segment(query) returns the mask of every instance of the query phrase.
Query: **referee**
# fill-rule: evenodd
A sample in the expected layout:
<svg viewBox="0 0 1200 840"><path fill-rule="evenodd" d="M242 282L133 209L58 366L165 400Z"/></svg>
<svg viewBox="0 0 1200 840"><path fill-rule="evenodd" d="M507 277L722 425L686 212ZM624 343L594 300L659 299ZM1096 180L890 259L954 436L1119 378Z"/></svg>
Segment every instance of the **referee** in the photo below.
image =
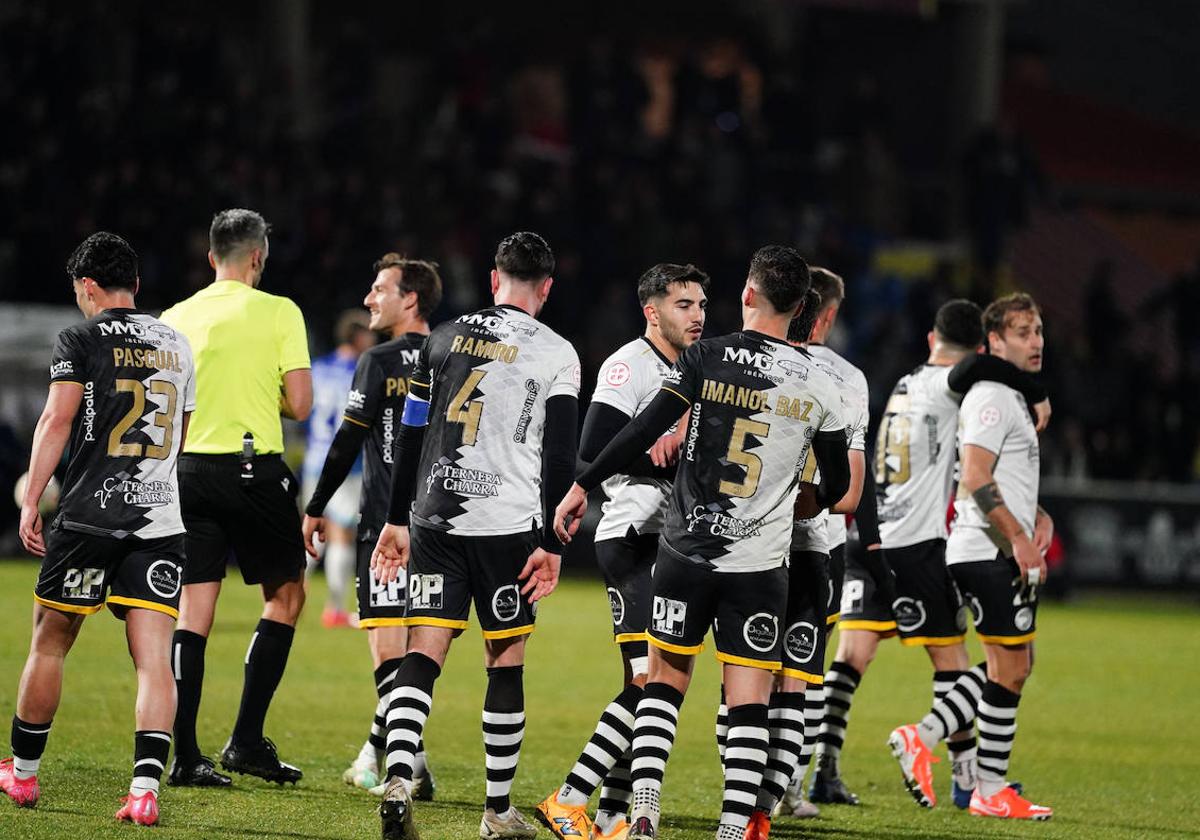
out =
<svg viewBox="0 0 1200 840"><path fill-rule="evenodd" d="M296 501L298 483L281 458L283 443L280 415L304 421L312 407L312 383L305 325L299 308L291 300L258 290L268 255L268 225L259 213L241 208L219 212L211 223L209 260L216 277L211 285L163 313L161 319L189 338L196 362L197 405L179 466L182 513L187 533L183 594L172 649L172 664L178 692L175 757L168 780L171 785L225 786L231 783L199 749L195 730L203 680L205 648L230 550L235 555L246 585L261 585L265 605L245 657L243 694L236 724L221 756L222 768L282 783L299 781L302 771L279 760L274 744L262 734L269 703L283 674L304 599L305 553Z"/></svg>

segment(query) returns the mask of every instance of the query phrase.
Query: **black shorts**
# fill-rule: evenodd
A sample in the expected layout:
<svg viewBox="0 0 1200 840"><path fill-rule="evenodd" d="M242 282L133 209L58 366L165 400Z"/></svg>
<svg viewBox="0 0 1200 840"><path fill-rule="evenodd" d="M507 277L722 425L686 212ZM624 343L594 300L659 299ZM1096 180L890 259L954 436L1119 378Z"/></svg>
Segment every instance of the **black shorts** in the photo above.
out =
<svg viewBox="0 0 1200 840"><path fill-rule="evenodd" d="M517 577L538 544L538 534L533 531L510 535L484 536L460 536L413 524L410 529L410 556L408 568L408 603L404 626L436 626L460 630L467 627L472 599L484 639L501 639L529 634L533 631L536 611L520 590L524 584Z"/></svg>
<svg viewBox="0 0 1200 840"><path fill-rule="evenodd" d="M649 620L651 584L651 576L658 550L659 534L639 534L631 527L626 536L596 542L594 546L597 563L605 581L612 617L614 641L618 643L644 641Z"/></svg>
<svg viewBox="0 0 1200 840"><path fill-rule="evenodd" d="M1033 640L1036 634L1037 587L1026 586L1021 580L1016 561L999 553L995 560L955 563L949 568L965 602L971 610L977 635L982 642L1003 645L1017 645Z"/></svg>
<svg viewBox="0 0 1200 840"><path fill-rule="evenodd" d="M933 539L905 547L887 550L887 558L896 576L896 600L891 608L903 645L944 646L962 643L967 625L966 609L953 578L945 563L945 539Z"/></svg>
<svg viewBox="0 0 1200 840"><path fill-rule="evenodd" d="M856 550L847 554L838 625L843 630L866 630L875 632L886 638L896 635L898 631L890 606L884 603L879 595L873 578L864 566L860 554L865 549L856 545Z"/></svg>
<svg viewBox="0 0 1200 840"><path fill-rule="evenodd" d="M400 569L396 579L388 583L380 583L374 576L370 567L372 554L377 540L359 540L356 544L356 585L359 619L358 626L362 629L391 626L403 626L407 599L407 579L406 570Z"/></svg>
<svg viewBox="0 0 1200 840"><path fill-rule="evenodd" d="M828 599L826 609L826 624L831 625L836 623L840 615L840 606L845 573L845 543L831 549L828 555Z"/></svg>
<svg viewBox="0 0 1200 840"><path fill-rule="evenodd" d="M781 637L779 625L786 608L787 588L787 567L744 573L717 572L677 557L669 548L662 546L658 553L652 581L652 606L648 641L656 647L681 654L695 654L702 650L704 636L712 625L717 659L721 662L776 671L781 667Z"/></svg>
<svg viewBox="0 0 1200 840"><path fill-rule="evenodd" d="M828 555L810 551L798 551L791 554L788 575L788 595L782 653L782 674L817 685L823 684L825 652L828 635L827 620L829 590Z"/></svg>
<svg viewBox="0 0 1200 840"><path fill-rule="evenodd" d="M184 584L219 581L225 577L228 557L231 549L246 584L271 584L302 579L307 564L296 498L300 488L294 476L278 454L255 456L253 479L241 479L240 457L233 455L205 455L185 454L179 458L178 466L182 515L187 529Z"/></svg>
<svg viewBox="0 0 1200 840"><path fill-rule="evenodd" d="M146 540L97 536L51 527L46 534L46 552L35 588L35 601L60 611L87 615L97 612L106 604L118 618L123 619L128 608L146 608L177 618L184 565L184 538L182 534Z"/></svg>

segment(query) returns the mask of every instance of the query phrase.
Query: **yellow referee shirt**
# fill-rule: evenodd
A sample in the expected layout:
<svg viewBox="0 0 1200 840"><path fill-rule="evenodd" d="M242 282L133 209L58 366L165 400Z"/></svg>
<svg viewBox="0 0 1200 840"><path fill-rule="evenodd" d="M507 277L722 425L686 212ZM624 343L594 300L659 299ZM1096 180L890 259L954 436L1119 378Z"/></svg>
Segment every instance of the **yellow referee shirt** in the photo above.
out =
<svg viewBox="0 0 1200 840"><path fill-rule="evenodd" d="M253 433L256 454L280 453L284 450L280 412L283 375L289 371L311 367L305 325L299 307L290 299L260 291L238 281L219 280L162 313L161 320L184 334L191 344L195 361L196 407L190 421L184 453L217 454L241 453L244 432Z"/></svg>

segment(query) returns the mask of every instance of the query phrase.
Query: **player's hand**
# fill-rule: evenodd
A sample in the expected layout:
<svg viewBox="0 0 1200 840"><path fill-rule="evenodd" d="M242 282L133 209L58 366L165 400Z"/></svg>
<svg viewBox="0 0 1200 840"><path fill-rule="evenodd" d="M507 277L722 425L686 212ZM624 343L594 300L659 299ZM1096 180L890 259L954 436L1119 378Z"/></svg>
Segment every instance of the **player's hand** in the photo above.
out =
<svg viewBox="0 0 1200 840"><path fill-rule="evenodd" d="M680 441L676 434L668 433L658 438L649 451L652 462L657 467L662 468L672 466L677 462L680 448Z"/></svg>
<svg viewBox="0 0 1200 840"><path fill-rule="evenodd" d="M524 581L528 578L520 593L528 596L527 601L532 604L552 593L557 586L561 564L561 556L547 551L539 547L532 552L517 579Z"/></svg>
<svg viewBox="0 0 1200 840"><path fill-rule="evenodd" d="M371 568L376 580L381 583L388 583L397 579L399 570L407 567L409 558L410 536L408 527L388 523L382 529L371 559Z"/></svg>
<svg viewBox="0 0 1200 840"><path fill-rule="evenodd" d="M36 556L45 557L45 544L43 534L43 521L36 504L22 506L21 511L19 529L19 535L22 542L27 551Z"/></svg>
<svg viewBox="0 0 1200 840"><path fill-rule="evenodd" d="M318 558L319 554L315 542L325 543L325 517L313 517L306 514L303 519L302 530L306 552L314 559Z"/></svg>
<svg viewBox="0 0 1200 840"><path fill-rule="evenodd" d="M1039 585L1045 583L1047 575L1047 566L1043 555L1026 535L1022 534L1013 542L1014 558L1018 566L1023 582L1030 585Z"/></svg>
<svg viewBox="0 0 1200 840"><path fill-rule="evenodd" d="M1048 515L1043 513L1039 510L1034 526L1033 543L1038 552L1044 557L1048 551L1053 539L1054 527L1052 518Z"/></svg>
<svg viewBox="0 0 1200 840"><path fill-rule="evenodd" d="M555 510L553 526L558 539L565 545L569 543L571 539L578 529L587 510L587 494L578 483L574 483ZM571 520L568 525L567 519Z"/></svg>
<svg viewBox="0 0 1200 840"><path fill-rule="evenodd" d="M1035 417L1035 426L1036 432L1040 433L1047 428L1052 412L1050 400L1048 398L1032 406Z"/></svg>

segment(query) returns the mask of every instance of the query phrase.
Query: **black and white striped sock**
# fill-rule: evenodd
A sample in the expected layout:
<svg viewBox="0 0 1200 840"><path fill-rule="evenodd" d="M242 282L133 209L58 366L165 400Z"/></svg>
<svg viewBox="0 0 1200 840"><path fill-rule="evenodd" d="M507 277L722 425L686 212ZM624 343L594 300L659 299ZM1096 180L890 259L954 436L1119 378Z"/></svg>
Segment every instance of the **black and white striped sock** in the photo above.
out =
<svg viewBox="0 0 1200 840"><path fill-rule="evenodd" d="M11 728L11 745L14 762L14 774L18 780L25 780L36 776L52 725L52 721L41 723L26 722L14 715Z"/></svg>
<svg viewBox="0 0 1200 840"><path fill-rule="evenodd" d="M973 728L969 727L952 734L946 741L951 763L952 776L957 787L962 790L973 790L976 783L975 765L977 744ZM935 671L933 678L933 691L935 703L945 697L955 684L966 672L957 670Z"/></svg>
<svg viewBox="0 0 1200 840"><path fill-rule="evenodd" d="M756 806L760 810L769 814L776 804L783 796L789 781L798 766L803 747L805 724L805 693L776 691L772 694L768 711L769 751Z"/></svg>
<svg viewBox="0 0 1200 840"><path fill-rule="evenodd" d="M135 731L133 775L129 791L133 796L141 796L148 792L158 793L162 774L169 755L171 744L171 734L167 732L150 730Z"/></svg>
<svg viewBox="0 0 1200 840"><path fill-rule="evenodd" d="M834 661L824 679L824 717L819 730L817 749L822 766L832 765L835 769L844 743L849 716L854 694L861 681L861 674L846 662Z"/></svg>
<svg viewBox="0 0 1200 840"><path fill-rule="evenodd" d="M628 750L632 742L634 721L638 702L642 698L643 690L640 686L629 684L609 703L602 714L590 739L560 789L557 798L563 804L581 806L586 804L596 789Z"/></svg>
<svg viewBox="0 0 1200 840"><path fill-rule="evenodd" d="M979 748L978 753L978 782L979 794L985 798L995 795L1007 786L1006 780L1011 752L1016 730L1016 719L1020 696L995 682L988 681L984 687L978 709Z"/></svg>
<svg viewBox="0 0 1200 840"><path fill-rule="evenodd" d="M726 703L724 689L722 685L720 693L720 701L718 707L715 723L715 737L720 760L723 764L728 730L728 707Z"/></svg>
<svg viewBox="0 0 1200 840"><path fill-rule="evenodd" d="M917 724L917 733L926 747L932 749L951 734L969 728L974 720L986 677L986 663L981 663L963 673L942 698L935 701L930 712Z"/></svg>
<svg viewBox="0 0 1200 840"><path fill-rule="evenodd" d="M434 684L440 673L440 665L421 653L408 653L396 674L387 715L387 779L401 778L411 787L414 759L431 707Z"/></svg>
<svg viewBox="0 0 1200 840"><path fill-rule="evenodd" d="M743 704L729 709L729 728L724 766L724 796L717 838L741 836L733 833L734 828L743 833L755 807L767 762L770 740L768 725L768 707L764 704Z"/></svg>
<svg viewBox="0 0 1200 840"><path fill-rule="evenodd" d="M488 667L488 685L484 703L482 725L487 775L485 807L492 809L499 815L511 808L510 794L518 765L525 727L525 716L523 686L523 666Z"/></svg>
<svg viewBox="0 0 1200 840"><path fill-rule="evenodd" d="M367 742L375 751L377 756L382 756L386 751L386 734L387 728L386 719L390 698L391 690L398 670L403 661L403 656L384 661L374 672L377 695L377 704Z"/></svg>
<svg viewBox="0 0 1200 840"><path fill-rule="evenodd" d="M595 825L601 834L611 833L617 822L626 818L633 798L631 770L632 751L628 750L613 767L605 778L601 789L595 821Z"/></svg>
<svg viewBox="0 0 1200 840"><path fill-rule="evenodd" d="M644 815L657 829L660 813L659 801L665 768L675 739L679 713L684 695L668 684L651 682L646 685L642 698L639 702L635 719L631 770L633 790L633 805L631 819L634 823Z"/></svg>

